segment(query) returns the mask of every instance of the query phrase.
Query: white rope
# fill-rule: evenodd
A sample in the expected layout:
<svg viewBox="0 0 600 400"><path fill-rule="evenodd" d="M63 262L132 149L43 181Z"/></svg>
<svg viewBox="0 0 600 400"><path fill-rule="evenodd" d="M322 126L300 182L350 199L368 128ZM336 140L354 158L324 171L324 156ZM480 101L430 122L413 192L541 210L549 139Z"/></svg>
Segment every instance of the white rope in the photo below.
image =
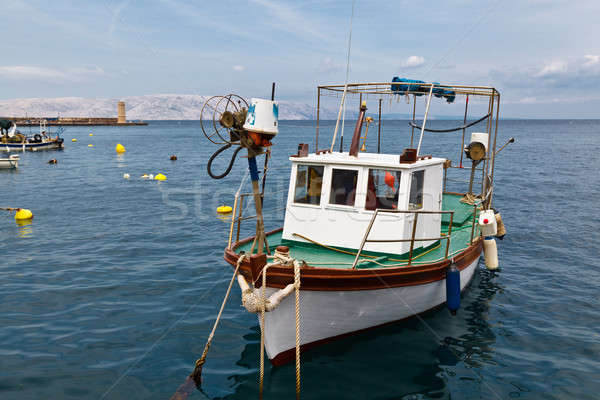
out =
<svg viewBox="0 0 600 400"><path fill-rule="evenodd" d="M238 282L242 291L242 302L245 308L250 312L255 313L260 312L260 320L261 336L259 370L259 396L262 400L263 395L264 379L264 369L265 333L266 329L265 318L265 313L273 310L279 305L282 300L290 294L292 290L295 290L295 322L296 386L296 398L300 399L300 385L301 381L300 368L300 271L301 265L296 259L289 257L288 253L283 253L276 250L273 256L269 256L276 262L269 263L264 266L262 272L262 286L259 295L258 290L251 288L242 275L238 275ZM274 265L280 265L289 266L293 264L294 271L294 283L290 284L274 293L267 300L266 296L267 276L267 270Z"/></svg>
<svg viewBox="0 0 600 400"><path fill-rule="evenodd" d="M296 346L295 350L296 354L296 363L295 367L296 371L296 400L300 399L300 383L301 385L300 376L301 378L300 371L300 265L297 260L294 260L294 276L295 298L295 332Z"/></svg>

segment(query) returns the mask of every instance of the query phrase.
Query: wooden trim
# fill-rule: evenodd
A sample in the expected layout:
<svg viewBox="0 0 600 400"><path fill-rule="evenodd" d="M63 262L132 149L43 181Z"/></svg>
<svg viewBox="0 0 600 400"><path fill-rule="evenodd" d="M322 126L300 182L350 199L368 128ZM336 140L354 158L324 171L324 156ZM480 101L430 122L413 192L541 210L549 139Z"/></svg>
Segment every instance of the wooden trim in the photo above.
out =
<svg viewBox="0 0 600 400"><path fill-rule="evenodd" d="M327 291L342 291L371 290L405 286L412 286L425 284L445 279L446 268L452 261L460 271L465 268L480 256L482 249L482 240L477 240L462 252L450 259L423 265L416 265L397 267L388 267L356 270L315 267L308 265L301 267L301 276L302 290ZM272 265L267 275L267 286L274 288L283 288L294 281L293 266ZM245 277L255 283L255 287L259 287L263 284L261 279L254 275L250 261L245 259L240 266L240 273ZM240 245L251 241L254 237L249 237L233 245L233 249L225 249L224 258L231 266L236 266L239 255L234 250ZM281 231L281 228L270 232L267 235Z"/></svg>

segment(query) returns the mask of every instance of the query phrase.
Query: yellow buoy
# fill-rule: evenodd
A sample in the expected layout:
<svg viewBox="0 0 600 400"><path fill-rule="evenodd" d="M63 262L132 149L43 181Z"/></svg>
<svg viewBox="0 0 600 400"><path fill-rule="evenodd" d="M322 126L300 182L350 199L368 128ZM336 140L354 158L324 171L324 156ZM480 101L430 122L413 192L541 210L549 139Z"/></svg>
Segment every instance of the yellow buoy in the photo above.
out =
<svg viewBox="0 0 600 400"><path fill-rule="evenodd" d="M126 150L124 146L122 144L118 143L115 148L115 151L118 153L122 153L126 152Z"/></svg>
<svg viewBox="0 0 600 400"><path fill-rule="evenodd" d="M15 219L16 220L28 220L33 218L33 213L28 209L23 209L19 208L16 210Z"/></svg>
<svg viewBox="0 0 600 400"><path fill-rule="evenodd" d="M218 207L217 210L218 213L224 214L232 212L232 207L224 205Z"/></svg>
<svg viewBox="0 0 600 400"><path fill-rule="evenodd" d="M77 142L77 139L76 138L72 138L72 142Z"/></svg>
<svg viewBox="0 0 600 400"><path fill-rule="evenodd" d="M154 176L154 180L163 181L167 180L167 177L161 173L158 174Z"/></svg>
<svg viewBox="0 0 600 400"><path fill-rule="evenodd" d="M93 147L93 144L88 144L88 147Z"/></svg>
<svg viewBox="0 0 600 400"><path fill-rule="evenodd" d="M92 134L91 132L89 135L90 137L94 135Z"/></svg>

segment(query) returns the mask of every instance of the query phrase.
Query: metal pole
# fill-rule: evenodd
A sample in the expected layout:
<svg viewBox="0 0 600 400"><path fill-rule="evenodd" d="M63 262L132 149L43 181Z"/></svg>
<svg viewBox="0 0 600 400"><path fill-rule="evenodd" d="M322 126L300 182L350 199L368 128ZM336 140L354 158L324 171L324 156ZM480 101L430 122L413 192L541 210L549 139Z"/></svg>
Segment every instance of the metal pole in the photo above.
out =
<svg viewBox="0 0 600 400"><path fill-rule="evenodd" d="M352 35L352 27L354 14L355 0L353 0L352 7L352 11L350 21L350 25L348 42L347 59L346 74L345 81L344 90L336 124L336 126L332 143L330 150L330 152L333 152L333 148L335 143L335 139L337 134L339 122L342 113L342 109L345 108L345 100L348 86L349 72L350 55ZM343 143L343 127L342 129L340 147L340 152L342 151Z"/></svg>
<svg viewBox="0 0 600 400"><path fill-rule="evenodd" d="M449 258L448 257L450 245L452 228L453 220L453 216L454 212L453 211L450 215L449 228L448 227L447 238L447 242L445 254L445 259Z"/></svg>
<svg viewBox="0 0 600 400"><path fill-rule="evenodd" d="M236 244L239 240L241 227L241 220L243 213L243 202L244 196L242 195L241 194L240 199L239 208L237 220L236 240Z"/></svg>
<svg viewBox="0 0 600 400"><path fill-rule="evenodd" d="M320 92L321 88L319 86L318 91L317 109L316 120L316 135L315 150L318 150L319 129L320 111Z"/></svg>
<svg viewBox="0 0 600 400"><path fill-rule="evenodd" d="M408 266L410 266L412 262L412 258L414 246L415 239L416 229L417 226L419 213L415 213L414 215L414 219L411 238L409 254Z"/></svg>
<svg viewBox="0 0 600 400"><path fill-rule="evenodd" d="M416 112L416 95L413 95L413 109L412 120L414 123ZM414 126L411 126L411 137L410 148L413 148L414 128Z"/></svg>
<svg viewBox="0 0 600 400"><path fill-rule="evenodd" d="M238 197L236 194L234 201L234 206L233 206L231 222L229 235L228 244L228 249L231 249L232 240L235 221L235 217L237 210L238 201Z"/></svg>
<svg viewBox="0 0 600 400"><path fill-rule="evenodd" d="M472 226L471 233L470 244L471 246L473 242L474 230L476 222L477 206L476 202L474 205Z"/></svg>
<svg viewBox="0 0 600 400"><path fill-rule="evenodd" d="M382 100L380 97L379 102L379 109L378 114L379 118L378 129L378 143L377 152L380 153L380 147L381 129L381 112Z"/></svg>
<svg viewBox="0 0 600 400"><path fill-rule="evenodd" d="M264 195L266 179L267 175L268 167L268 162L271 156L271 150L269 147L266 151L265 156L265 160L264 164L263 175L261 191L261 199L264 199Z"/></svg>
<svg viewBox="0 0 600 400"><path fill-rule="evenodd" d="M488 136L487 153L484 159L484 165L482 173L481 192L482 195L487 192L487 179L489 172L490 165L490 161L491 137L491 132L492 122L493 118L490 117L493 115L495 96L494 98L493 93L490 99L490 103L489 110L490 118L488 118L488 125L487 130Z"/></svg>
<svg viewBox="0 0 600 400"><path fill-rule="evenodd" d="M497 93L497 103L495 123L495 130L493 147L492 152L492 159L491 176L492 188L493 186L494 173L495 163L495 158L497 153L496 150L495 152L498 127L499 110L500 104L500 95L501 94ZM491 207L492 203L493 191L492 189L488 203L488 207Z"/></svg>
<svg viewBox="0 0 600 400"><path fill-rule="evenodd" d="M345 103L345 99L347 91L347 83L344 88L344 90L339 110L333 137L330 149L330 152L333 152L333 150L335 143L339 125L339 120L340 122L344 101Z"/></svg>
<svg viewBox="0 0 600 400"><path fill-rule="evenodd" d="M252 184L253 190L253 194L255 206L257 220L256 229L256 234L255 238L258 245L257 254L263 254L264 249L264 225L262 213L262 203L261 196L259 188L259 179L257 165L255 156L251 155L249 151L248 161Z"/></svg>
<svg viewBox="0 0 600 400"><path fill-rule="evenodd" d="M465 128L463 128L462 133L462 139L460 151L460 161L459 168L463 168L463 156L464 152ZM468 108L469 96L467 93L466 100L464 116L463 125L466 124Z"/></svg>
<svg viewBox="0 0 600 400"><path fill-rule="evenodd" d="M351 269L355 269L357 263L359 259L359 257L366 242L371 229L378 213L378 210L375 210L375 211L366 231L361 243L360 247L357 253Z"/></svg>
<svg viewBox="0 0 600 400"><path fill-rule="evenodd" d="M419 154L421 146L425 128L426 123L430 106L431 99L434 86L434 84L431 84L430 92L428 98L423 123L421 130L418 147L417 148L417 156L418 158Z"/></svg>

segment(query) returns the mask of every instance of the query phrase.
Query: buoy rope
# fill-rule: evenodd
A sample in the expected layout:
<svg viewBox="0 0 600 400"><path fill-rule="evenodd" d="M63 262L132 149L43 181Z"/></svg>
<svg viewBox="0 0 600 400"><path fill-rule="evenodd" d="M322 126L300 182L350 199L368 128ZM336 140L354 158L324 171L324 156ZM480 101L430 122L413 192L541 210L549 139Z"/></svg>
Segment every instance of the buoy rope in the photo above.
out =
<svg viewBox="0 0 600 400"><path fill-rule="evenodd" d="M237 263L236 268L232 276L230 281L224 298L212 329L210 333L202 354L200 358L196 360L195 365L194 371L191 375L197 385L200 385L201 379L202 368L205 362L207 354L214 336L217 327L229 296L234 281L237 275L242 262L245 257L245 253L239 256Z"/></svg>

